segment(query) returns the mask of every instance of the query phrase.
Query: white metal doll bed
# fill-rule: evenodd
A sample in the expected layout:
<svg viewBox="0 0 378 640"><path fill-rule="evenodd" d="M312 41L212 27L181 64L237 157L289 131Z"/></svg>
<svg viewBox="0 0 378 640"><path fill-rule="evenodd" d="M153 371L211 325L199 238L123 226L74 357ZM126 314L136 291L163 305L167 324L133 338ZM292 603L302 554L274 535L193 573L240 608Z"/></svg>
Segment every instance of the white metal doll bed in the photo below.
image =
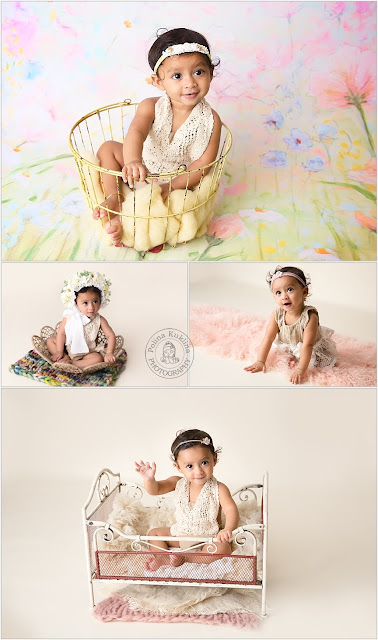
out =
<svg viewBox="0 0 378 640"><path fill-rule="evenodd" d="M243 524L233 531L232 539L236 551L226 556L217 554L217 543L215 538L204 537L166 538L128 533L129 526L116 526L112 520L113 504L120 500L131 500L132 505L137 504L139 509L152 509L144 502L154 498L154 514L165 507L166 496L148 496L142 487L134 483L122 483L119 473L114 473L108 469L102 469L94 480L88 499L82 510L84 528L91 608L95 606L95 583L114 583L124 587L127 583L136 584L246 588L261 591L261 615L266 616L266 559L267 555L268 475L264 474L263 483L246 485L232 495L240 509L251 506L254 510L256 522ZM178 567L173 567L168 563L164 564L160 571L146 571L146 562L159 555L173 553L185 553L186 561ZM184 541L192 545L184 550L176 547L164 550L153 545L158 540ZM127 523L128 511L127 505L121 512ZM209 564L209 556L214 559Z"/></svg>

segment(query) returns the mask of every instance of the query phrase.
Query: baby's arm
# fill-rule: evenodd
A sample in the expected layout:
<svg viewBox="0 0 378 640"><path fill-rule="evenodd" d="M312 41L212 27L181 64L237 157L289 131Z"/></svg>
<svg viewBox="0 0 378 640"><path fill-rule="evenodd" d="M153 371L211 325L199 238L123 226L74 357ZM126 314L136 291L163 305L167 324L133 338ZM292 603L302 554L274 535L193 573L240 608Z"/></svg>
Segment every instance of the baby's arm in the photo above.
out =
<svg viewBox="0 0 378 640"><path fill-rule="evenodd" d="M134 181L145 181L148 170L142 162L142 158L143 144L151 128L155 115L155 104L158 98L147 98L140 103L126 135L123 145L123 152L124 166L122 170L122 175L124 182L127 182L132 189Z"/></svg>
<svg viewBox="0 0 378 640"><path fill-rule="evenodd" d="M312 354L313 348L315 343L319 320L316 312L309 311L309 321L304 331L300 357L298 364L291 373L290 380L293 384L300 384L302 378L308 367Z"/></svg>
<svg viewBox="0 0 378 640"><path fill-rule="evenodd" d="M153 461L151 466L149 462L144 463L141 459L139 463L135 462L135 468L138 473L142 477L145 490L151 495L161 495L173 491L180 477L174 476L158 482L155 478L156 469L156 465Z"/></svg>
<svg viewBox="0 0 378 640"><path fill-rule="evenodd" d="M52 355L52 359L55 363L60 360L64 357L64 349L66 338L65 330L65 326L68 318L64 318L61 323L58 330L56 338L56 352Z"/></svg>
<svg viewBox="0 0 378 640"><path fill-rule="evenodd" d="M271 315L265 334L264 338L259 348L257 361L248 367L243 370L253 373L261 370L265 372L265 363L273 342L278 331L278 327L277 323L275 319L275 311Z"/></svg>
<svg viewBox="0 0 378 640"><path fill-rule="evenodd" d="M207 147L201 158L190 164L187 168L188 171L193 171L211 163L216 159L220 141L222 123L218 114L212 109L214 120L213 130ZM187 185L189 189L193 189L200 181L202 174L202 170L194 173L190 174L189 181L187 175L178 176L172 180L172 190L181 189L185 189ZM164 200L168 197L169 189L169 183L162 183L161 185L162 192L162 196ZM207 174L209 170L208 168L204 173Z"/></svg>
<svg viewBox="0 0 378 640"><path fill-rule="evenodd" d="M239 521L239 513L235 502L233 499L227 486L222 483L218 483L220 505L225 515L226 519L224 530L219 531L216 537L219 542L231 542L232 531L237 528Z"/></svg>
<svg viewBox="0 0 378 640"><path fill-rule="evenodd" d="M114 332L104 317L101 316L100 323L101 328L106 336L108 345L106 353L104 357L104 361L108 363L114 363L115 361L114 351L116 342L116 337Z"/></svg>

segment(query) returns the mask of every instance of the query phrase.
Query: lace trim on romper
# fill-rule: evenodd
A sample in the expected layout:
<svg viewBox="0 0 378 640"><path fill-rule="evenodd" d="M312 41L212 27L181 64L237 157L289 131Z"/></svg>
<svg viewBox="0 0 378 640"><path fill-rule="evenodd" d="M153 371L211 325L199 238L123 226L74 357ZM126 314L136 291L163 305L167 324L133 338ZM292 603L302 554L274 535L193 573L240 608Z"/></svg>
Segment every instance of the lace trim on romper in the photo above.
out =
<svg viewBox="0 0 378 640"><path fill-rule="evenodd" d="M143 145L143 162L147 167L150 173L163 173L176 171L181 164L188 166L201 157L208 146L214 125L214 119L211 107L204 98L192 110L188 117L175 133L171 134L173 119L171 103L166 93L155 103L155 118L150 131Z"/></svg>
<svg viewBox="0 0 378 640"><path fill-rule="evenodd" d="M219 530L219 525L217 520L219 511L219 499L218 482L213 476L203 486L194 504L190 503L190 484L185 478L181 478L177 483L174 494L176 509L175 514L176 522L171 527L171 536L213 536L217 534Z"/></svg>
<svg viewBox="0 0 378 640"><path fill-rule="evenodd" d="M101 320L101 316L98 314L96 314L89 323L83 326L84 334L84 338L87 344L89 349L89 353L94 352L100 352L103 356L106 350L105 345L101 342L96 345L96 339L98 335L100 327ZM72 354L70 347L70 345L66 345L67 350L69 357L73 360L79 360L83 358L87 353L77 354Z"/></svg>
<svg viewBox="0 0 378 640"><path fill-rule="evenodd" d="M279 330L275 339L274 344L278 348L289 351L299 360L303 341L304 330L308 324L311 311L319 315L316 308L310 305L305 307L299 319L292 325L286 325L285 320L286 310L278 307L275 312L275 318ZM317 333L309 366L322 368L334 366L338 356L335 342L332 338L334 330L318 325Z"/></svg>

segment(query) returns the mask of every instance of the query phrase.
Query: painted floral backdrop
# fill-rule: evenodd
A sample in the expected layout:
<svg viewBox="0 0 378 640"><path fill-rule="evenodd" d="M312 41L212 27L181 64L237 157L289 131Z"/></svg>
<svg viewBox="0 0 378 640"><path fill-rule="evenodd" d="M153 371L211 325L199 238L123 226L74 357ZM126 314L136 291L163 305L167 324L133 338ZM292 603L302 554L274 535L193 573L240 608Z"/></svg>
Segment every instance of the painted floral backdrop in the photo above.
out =
<svg viewBox="0 0 378 640"><path fill-rule="evenodd" d="M203 32L220 62L207 99L231 130L234 142L225 169L217 202L217 213L205 237L157 254L146 254L146 260L372 260L376 259L375 14L375 2L3 2L3 260L134 260L142 258L135 250L104 246L93 227L66 139L73 123L92 109L128 98L138 101L157 92L149 83L150 72L146 59L157 29L184 26Z"/></svg>

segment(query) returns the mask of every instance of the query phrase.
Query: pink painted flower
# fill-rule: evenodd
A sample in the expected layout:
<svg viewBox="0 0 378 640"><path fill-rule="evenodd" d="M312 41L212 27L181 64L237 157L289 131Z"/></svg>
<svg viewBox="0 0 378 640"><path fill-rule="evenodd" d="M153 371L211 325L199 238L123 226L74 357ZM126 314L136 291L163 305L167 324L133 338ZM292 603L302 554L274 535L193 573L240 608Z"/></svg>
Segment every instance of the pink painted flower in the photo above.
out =
<svg viewBox="0 0 378 640"><path fill-rule="evenodd" d="M334 18L338 18L344 13L345 9L345 2L330 2L332 3L327 3L326 7L326 11L327 11L331 19Z"/></svg>
<svg viewBox="0 0 378 640"><path fill-rule="evenodd" d="M377 220L374 218L369 217L358 211L354 212L354 216L359 223L363 226L368 229L376 232L377 228Z"/></svg>
<svg viewBox="0 0 378 640"><path fill-rule="evenodd" d="M227 238L243 233L245 230L244 225L242 220L238 214L224 214L226 215L219 216L212 219L208 227L208 235L213 235L219 238Z"/></svg>
<svg viewBox="0 0 378 640"><path fill-rule="evenodd" d="M234 196L240 195L245 192L248 187L248 183L239 182L225 188L224 191L227 194L232 195L236 195Z"/></svg>
<svg viewBox="0 0 378 640"><path fill-rule="evenodd" d="M354 50L345 52L344 57L341 61L335 60L334 70L328 71L325 73L313 73L311 81L311 90L317 97L319 105L324 108L340 108L352 105L359 108L364 104L373 102L375 98L375 75L374 71L375 65L374 56L370 52L362 53Z"/></svg>
<svg viewBox="0 0 378 640"><path fill-rule="evenodd" d="M375 159L371 158L366 164L366 165L359 170L351 170L347 172L348 177L354 180L356 180L365 184L371 185L375 185L376 183L377 172L376 163Z"/></svg>

